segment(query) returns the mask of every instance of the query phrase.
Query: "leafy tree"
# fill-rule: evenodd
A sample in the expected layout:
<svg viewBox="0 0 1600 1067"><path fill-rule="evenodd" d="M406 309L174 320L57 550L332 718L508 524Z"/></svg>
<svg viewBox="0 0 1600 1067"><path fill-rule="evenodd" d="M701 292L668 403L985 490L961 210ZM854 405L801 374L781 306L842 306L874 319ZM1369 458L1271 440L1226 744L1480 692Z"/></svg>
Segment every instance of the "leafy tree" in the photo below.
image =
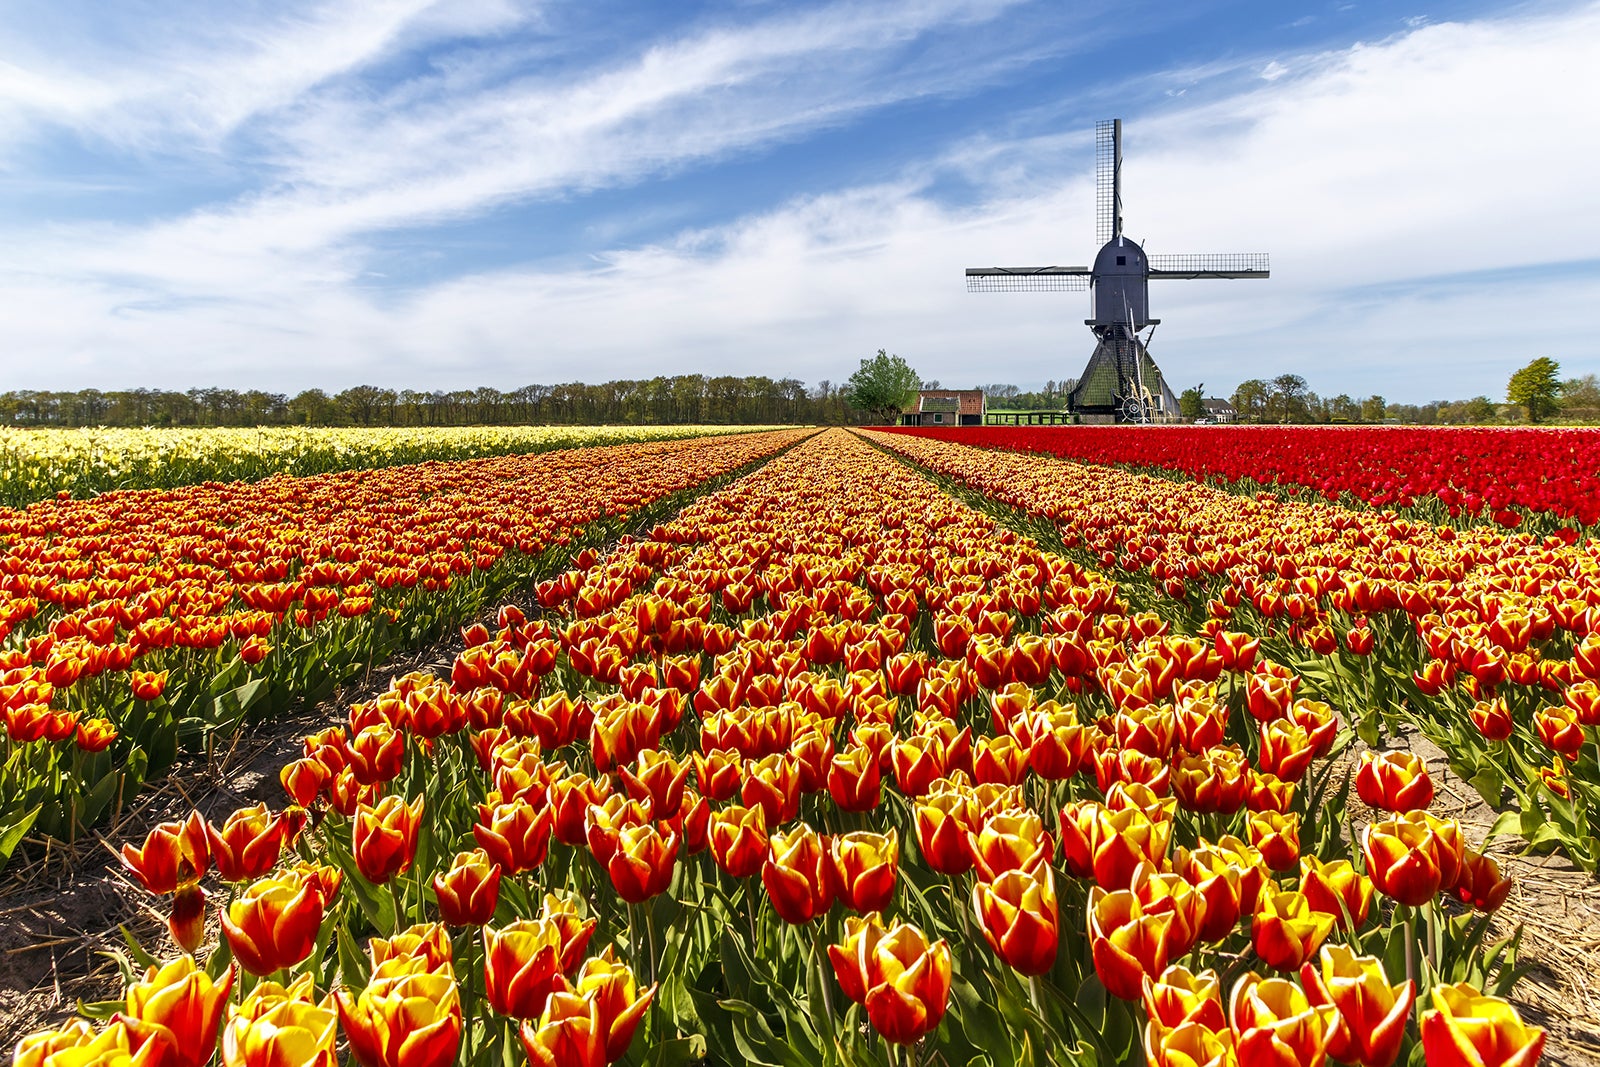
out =
<svg viewBox="0 0 1600 1067"><path fill-rule="evenodd" d="M1560 404L1564 418L1573 421L1593 422L1600 419L1600 379L1591 374L1580 378L1569 379L1562 386Z"/></svg>
<svg viewBox="0 0 1600 1067"><path fill-rule="evenodd" d="M1559 372L1559 363L1547 357L1538 357L1513 374L1508 382L1507 401L1524 407L1530 422L1537 423L1559 411L1558 401L1562 388Z"/></svg>
<svg viewBox="0 0 1600 1067"><path fill-rule="evenodd" d="M850 377L845 387L846 397L850 405L868 414L878 421L889 422L904 409L921 386L921 378L900 356L888 354L885 349L879 349L875 357L862 360L859 369Z"/></svg>
<svg viewBox="0 0 1600 1067"><path fill-rule="evenodd" d="M1203 393L1204 383L1183 391L1179 398L1179 405L1180 413L1183 418L1192 420L1202 417L1205 413Z"/></svg>
<svg viewBox="0 0 1600 1067"><path fill-rule="evenodd" d="M1364 422L1381 422L1385 417L1388 406L1385 397L1375 394L1360 401L1361 407L1361 417Z"/></svg>
<svg viewBox="0 0 1600 1067"><path fill-rule="evenodd" d="M1249 379L1239 384L1231 398L1239 422L1258 421L1266 414L1270 386L1264 381L1259 379Z"/></svg>
<svg viewBox="0 0 1600 1067"><path fill-rule="evenodd" d="M1274 378L1271 383L1268 401L1268 414L1272 421L1304 421L1308 417L1306 408L1307 382L1302 376L1286 372Z"/></svg>

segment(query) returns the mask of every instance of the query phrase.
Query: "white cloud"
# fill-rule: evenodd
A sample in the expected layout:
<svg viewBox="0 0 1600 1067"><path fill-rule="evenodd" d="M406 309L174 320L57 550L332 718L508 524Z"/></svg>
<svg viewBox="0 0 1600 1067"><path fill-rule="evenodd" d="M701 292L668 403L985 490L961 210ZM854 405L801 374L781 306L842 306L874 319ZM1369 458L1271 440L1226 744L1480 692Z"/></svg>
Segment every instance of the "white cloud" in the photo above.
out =
<svg viewBox="0 0 1600 1067"><path fill-rule="evenodd" d="M839 378L880 345L904 353L925 375L953 383L1074 377L1089 351L1085 294L966 295L960 268L976 263L1086 262L1093 230L1089 131L966 143L906 171L905 180L809 197L657 246L613 251L587 274L506 268L379 298L360 286L369 253L362 235L388 227L472 214L514 197L571 195L596 185L632 181L809 131L902 95L939 91L940 69L906 82L885 69L888 42L976 14L984 5L892 5L855 23L793 18L671 43L559 89L536 78L484 79L468 67L408 86L404 110L336 91L299 99L281 123L280 164L294 181L248 200L150 226L31 234L1 270L0 325L11 351L38 354L7 377L24 386L248 384L280 388L379 381L398 386L458 387L696 371ZM1403 400L1501 391L1508 370L1535 354L1555 355L1569 372L1600 371L1588 310L1600 303L1600 272L1422 287L1416 279L1588 258L1600 248L1600 127L1585 94L1600 51L1600 7L1557 14L1417 28L1393 39L1320 56L1274 57L1284 74L1208 102L1205 87L1128 120L1125 201L1129 230L1158 252L1270 250L1275 274L1267 283L1158 283L1156 352L1173 380L1225 387L1245 376L1298 370L1320 391L1378 391ZM980 203L950 208L934 198L934 177L997 175Z"/></svg>

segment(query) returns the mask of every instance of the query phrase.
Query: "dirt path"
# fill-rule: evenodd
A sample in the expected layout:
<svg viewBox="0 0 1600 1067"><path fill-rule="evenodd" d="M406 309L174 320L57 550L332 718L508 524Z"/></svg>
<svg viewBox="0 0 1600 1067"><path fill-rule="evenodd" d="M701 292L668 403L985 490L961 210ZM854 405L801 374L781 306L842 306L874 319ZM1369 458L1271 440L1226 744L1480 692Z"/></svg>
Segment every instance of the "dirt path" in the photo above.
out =
<svg viewBox="0 0 1600 1067"><path fill-rule="evenodd" d="M1486 850L1515 881L1513 890L1489 927L1491 940L1511 935L1519 924L1524 932L1518 961L1533 968L1513 989L1511 997L1525 1021L1545 1027L1550 1032L1544 1063L1600 1067L1600 979L1594 971L1600 956L1600 882L1558 855L1523 856L1519 839L1502 836ZM1469 784L1450 772L1444 752L1419 733L1410 732L1386 745L1391 748L1410 748L1424 758L1436 787L1436 797L1430 809L1435 815L1460 819L1468 844L1480 847L1497 814ZM1354 825L1363 826L1373 813L1352 792L1348 803ZM1355 760L1359 754L1354 749L1344 758Z"/></svg>
<svg viewBox="0 0 1600 1067"><path fill-rule="evenodd" d="M398 656L343 687L317 708L277 720L250 725L209 764L203 757L185 757L165 779L148 787L115 825L101 827L71 850L30 840L0 877L0 1056L26 1034L69 1018L79 1001L91 1002L120 996L121 980L118 964L100 953L124 948L119 926L126 925L145 946L169 945L164 906L124 873L112 851L125 843L139 844L154 824L186 817L194 809L218 823L236 808L265 801L276 810L287 802L277 776L280 768L300 755L305 734L346 719L348 705L384 692L393 678L418 669L447 673L463 643L457 633L426 648ZM208 939L215 941L217 922L214 906L208 916ZM531 600L519 605L532 616L538 608ZM493 627L492 611L480 620Z"/></svg>

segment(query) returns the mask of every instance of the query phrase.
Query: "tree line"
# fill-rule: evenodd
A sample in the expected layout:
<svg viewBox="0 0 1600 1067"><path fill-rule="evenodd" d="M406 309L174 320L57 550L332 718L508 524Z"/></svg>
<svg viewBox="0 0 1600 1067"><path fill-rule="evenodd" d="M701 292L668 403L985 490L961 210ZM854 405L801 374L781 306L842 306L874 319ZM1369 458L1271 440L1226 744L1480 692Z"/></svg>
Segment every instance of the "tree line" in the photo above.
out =
<svg viewBox="0 0 1600 1067"><path fill-rule="evenodd" d="M1438 400L1420 404L1391 403L1379 394L1355 399L1348 395L1318 396L1300 375L1282 374L1270 380L1250 379L1240 383L1229 399L1241 422L1278 423L1368 423L1391 422L1422 425L1470 425L1557 421L1579 423L1600 421L1600 380L1593 374L1561 381L1558 362L1541 356L1511 375L1504 403L1482 396L1461 400ZM1184 415L1199 417L1202 386L1183 393Z"/></svg>
<svg viewBox="0 0 1600 1067"><path fill-rule="evenodd" d="M591 384L530 385L505 392L491 387L452 391L397 390L362 384L333 394L314 388L294 394L218 388L50 391L18 390L0 393L0 425L74 427L97 426L399 426L649 424L837 424L860 422L863 413L850 406L846 390L826 379L811 387L794 378L679 375Z"/></svg>

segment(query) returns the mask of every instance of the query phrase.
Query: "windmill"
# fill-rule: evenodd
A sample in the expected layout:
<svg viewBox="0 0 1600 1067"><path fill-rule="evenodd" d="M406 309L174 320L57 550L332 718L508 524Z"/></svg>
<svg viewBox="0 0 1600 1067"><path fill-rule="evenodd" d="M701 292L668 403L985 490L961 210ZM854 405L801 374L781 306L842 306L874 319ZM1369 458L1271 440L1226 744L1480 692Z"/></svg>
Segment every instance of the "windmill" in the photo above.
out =
<svg viewBox="0 0 1600 1067"><path fill-rule="evenodd" d="M1148 284L1149 279L1269 278L1269 265L1266 253L1149 255L1123 232L1121 189L1121 119L1096 123L1096 240L1101 246L1092 267L1072 266L967 268L966 277L969 292L1091 291L1091 317L1085 320L1098 342L1081 377L1068 383L1067 410L1092 422L1148 422L1178 415L1177 400L1146 348L1158 320L1149 317Z"/></svg>

